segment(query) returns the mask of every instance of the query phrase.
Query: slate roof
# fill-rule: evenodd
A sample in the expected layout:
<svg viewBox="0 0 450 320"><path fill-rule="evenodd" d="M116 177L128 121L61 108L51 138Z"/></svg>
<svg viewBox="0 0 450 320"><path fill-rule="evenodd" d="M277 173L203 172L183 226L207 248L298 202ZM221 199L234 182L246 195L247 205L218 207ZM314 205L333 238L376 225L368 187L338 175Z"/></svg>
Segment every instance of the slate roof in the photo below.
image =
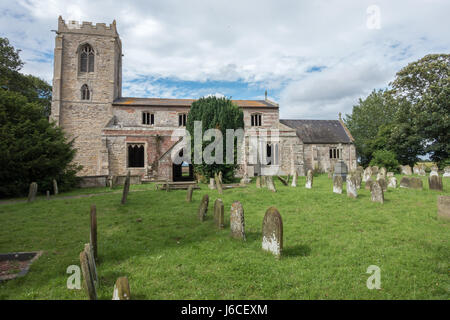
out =
<svg viewBox="0 0 450 320"><path fill-rule="evenodd" d="M351 143L353 142L342 125L339 120L281 120L280 118L279 122L293 129L296 129L297 136L305 143Z"/></svg>
<svg viewBox="0 0 450 320"><path fill-rule="evenodd" d="M193 102L197 100L193 99L176 99L154 98L142 98L122 97L117 99L113 103L113 105L118 106L153 106L176 107L190 107ZM264 100L231 100L240 107L252 107L259 108L257 107L268 108L278 108L278 105Z"/></svg>

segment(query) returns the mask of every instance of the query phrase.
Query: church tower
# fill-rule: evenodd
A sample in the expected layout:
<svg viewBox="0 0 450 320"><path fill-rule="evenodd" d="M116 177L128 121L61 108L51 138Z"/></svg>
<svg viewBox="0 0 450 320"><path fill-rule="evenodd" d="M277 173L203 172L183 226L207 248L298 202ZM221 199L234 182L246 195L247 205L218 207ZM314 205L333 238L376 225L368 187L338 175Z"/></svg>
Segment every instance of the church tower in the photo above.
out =
<svg viewBox="0 0 450 320"><path fill-rule="evenodd" d="M116 27L115 21L108 26L103 23L93 24L89 22L81 22L71 21L67 23L59 16L57 33L55 41L53 87L51 117L64 131L69 139L75 139L74 147L78 150L74 162L84 167L79 173L80 176L97 176L108 175L108 155L105 142L102 138L102 130L113 117L112 106L113 101L121 96L122 70L122 45Z"/></svg>

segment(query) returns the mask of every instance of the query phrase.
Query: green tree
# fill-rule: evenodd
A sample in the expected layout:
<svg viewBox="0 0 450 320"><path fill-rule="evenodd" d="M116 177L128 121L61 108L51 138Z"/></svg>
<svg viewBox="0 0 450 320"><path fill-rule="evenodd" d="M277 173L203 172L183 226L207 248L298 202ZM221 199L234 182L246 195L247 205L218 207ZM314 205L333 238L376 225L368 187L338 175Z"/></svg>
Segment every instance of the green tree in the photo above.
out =
<svg viewBox="0 0 450 320"><path fill-rule="evenodd" d="M396 77L391 85L397 98L401 97L407 100L411 103L411 112L414 116L413 121L413 126L416 127L422 138L425 148L425 152L430 153L431 159L441 165L449 158L450 148L450 54L430 54L417 61L411 63L397 73Z"/></svg>
<svg viewBox="0 0 450 320"><path fill-rule="evenodd" d="M397 172L399 168L399 163L397 159L396 158L396 154L392 151L386 150L380 149L382 150L377 150L373 153L373 157L370 163L371 166L374 166L385 167L388 171Z"/></svg>
<svg viewBox="0 0 450 320"><path fill-rule="evenodd" d="M186 127L192 138L191 143L192 160L195 172L199 173L208 179L220 171L222 171L224 181L231 181L234 176L234 171L238 168L237 159L237 138L235 138L234 149L234 164L226 164L226 129L235 129L244 128L243 113L229 98L219 98L212 96L201 98L193 102L189 112ZM223 138L223 164L214 163L210 164L203 163L199 164L194 163L194 121L202 121L202 138L206 130L211 129L217 129L221 131ZM214 140L210 141L202 141L202 153L208 145L214 142Z"/></svg>

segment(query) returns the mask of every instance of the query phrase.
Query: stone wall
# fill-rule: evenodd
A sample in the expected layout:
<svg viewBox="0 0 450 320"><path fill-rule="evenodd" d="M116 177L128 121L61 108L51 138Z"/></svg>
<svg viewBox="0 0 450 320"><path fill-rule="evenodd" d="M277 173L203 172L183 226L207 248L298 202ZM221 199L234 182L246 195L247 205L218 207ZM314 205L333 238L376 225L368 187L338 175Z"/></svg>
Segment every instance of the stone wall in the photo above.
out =
<svg viewBox="0 0 450 320"><path fill-rule="evenodd" d="M334 169L334 165L340 160L344 160L350 170L356 170L356 153L355 148L353 144L304 144L304 155L305 171L317 169L321 172L328 172L329 168ZM339 159L331 159L329 153L330 148L336 148L341 150L341 154Z"/></svg>

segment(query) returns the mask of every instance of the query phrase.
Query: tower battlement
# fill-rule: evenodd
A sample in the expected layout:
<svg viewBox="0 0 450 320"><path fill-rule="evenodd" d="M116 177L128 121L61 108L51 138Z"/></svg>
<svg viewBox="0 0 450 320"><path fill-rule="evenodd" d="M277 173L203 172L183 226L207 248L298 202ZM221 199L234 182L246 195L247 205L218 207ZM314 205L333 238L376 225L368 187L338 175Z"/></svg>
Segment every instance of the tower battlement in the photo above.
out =
<svg viewBox="0 0 450 320"><path fill-rule="evenodd" d="M118 37L119 36L117 31L115 19L109 26L104 23L98 23L94 24L91 22L82 22L70 20L66 23L59 15L58 22L58 33L74 33L94 35L102 35L114 37Z"/></svg>

